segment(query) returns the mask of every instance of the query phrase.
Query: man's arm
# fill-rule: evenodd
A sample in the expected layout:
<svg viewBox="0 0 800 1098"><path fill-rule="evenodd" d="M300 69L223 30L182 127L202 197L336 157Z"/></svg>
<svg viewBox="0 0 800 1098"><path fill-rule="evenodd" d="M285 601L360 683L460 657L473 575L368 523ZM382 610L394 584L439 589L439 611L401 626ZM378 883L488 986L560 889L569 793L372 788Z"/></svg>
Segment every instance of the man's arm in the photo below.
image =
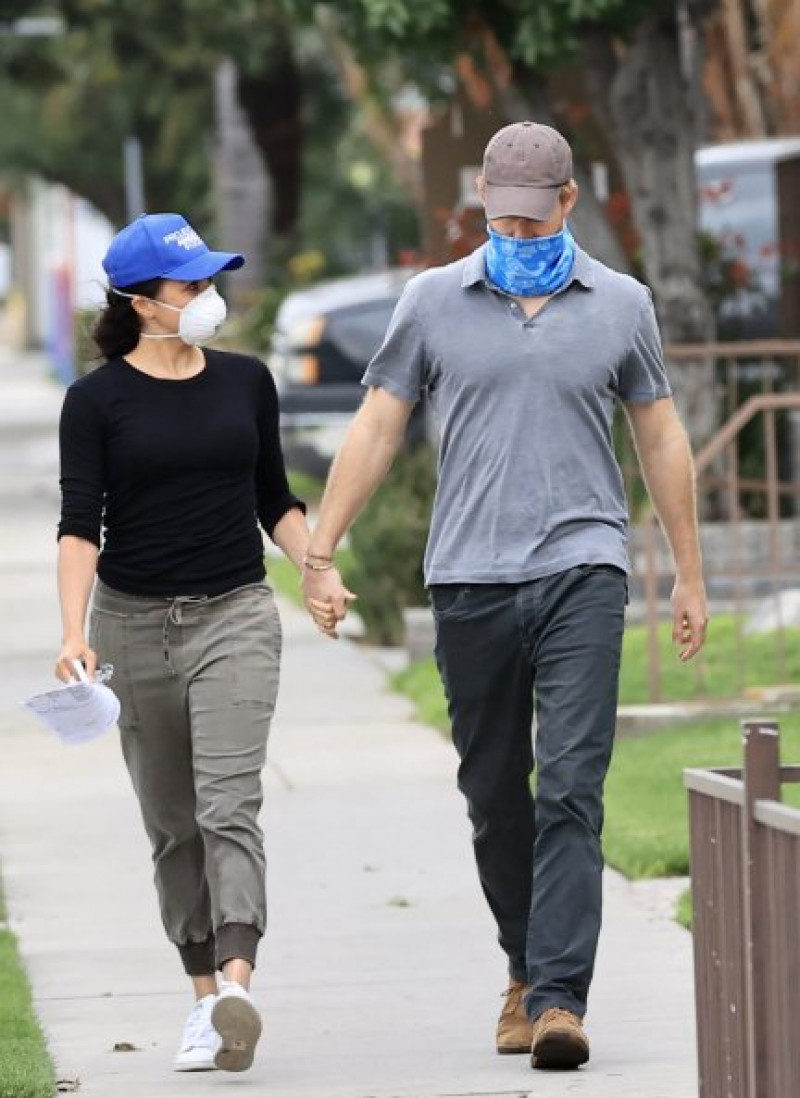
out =
<svg viewBox="0 0 800 1098"><path fill-rule="evenodd" d="M325 632L336 638L336 621L344 619L348 601L355 597L344 587L337 569L328 566L342 537L388 472L402 442L413 404L378 386L369 389L362 405L354 418L330 471L316 526L307 548L307 563L303 570L302 585L307 605L331 602L335 620Z"/></svg>
<svg viewBox="0 0 800 1098"><path fill-rule="evenodd" d="M689 441L671 398L663 398L650 403L626 403L625 407L630 423L645 483L668 540L676 565L676 580L672 595L673 621L673 641L681 647L680 658L684 661L691 659L701 648L705 640L708 618L698 531L694 469Z"/></svg>

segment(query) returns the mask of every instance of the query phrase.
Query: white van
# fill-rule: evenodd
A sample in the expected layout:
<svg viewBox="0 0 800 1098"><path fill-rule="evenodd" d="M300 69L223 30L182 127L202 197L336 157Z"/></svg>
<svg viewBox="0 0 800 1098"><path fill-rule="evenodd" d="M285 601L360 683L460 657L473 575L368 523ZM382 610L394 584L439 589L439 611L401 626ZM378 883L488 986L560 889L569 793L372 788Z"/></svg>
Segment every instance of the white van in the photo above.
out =
<svg viewBox="0 0 800 1098"><path fill-rule="evenodd" d="M728 295L718 308L718 337L725 339L752 339L800 335L800 183L800 138L781 138L720 144L699 149L695 155L700 229L718 242L729 258L739 261L746 286Z"/></svg>

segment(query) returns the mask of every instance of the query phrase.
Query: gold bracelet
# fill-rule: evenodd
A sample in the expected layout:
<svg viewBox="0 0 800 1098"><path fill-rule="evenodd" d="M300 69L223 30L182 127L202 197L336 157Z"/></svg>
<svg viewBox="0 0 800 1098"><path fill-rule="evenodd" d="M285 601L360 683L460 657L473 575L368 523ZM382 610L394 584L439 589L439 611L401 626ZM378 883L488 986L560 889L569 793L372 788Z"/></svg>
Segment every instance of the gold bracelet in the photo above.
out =
<svg viewBox="0 0 800 1098"><path fill-rule="evenodd" d="M304 567L309 570L316 572L323 572L334 569L335 566L332 560L324 564L314 563L307 557L305 557L302 562Z"/></svg>

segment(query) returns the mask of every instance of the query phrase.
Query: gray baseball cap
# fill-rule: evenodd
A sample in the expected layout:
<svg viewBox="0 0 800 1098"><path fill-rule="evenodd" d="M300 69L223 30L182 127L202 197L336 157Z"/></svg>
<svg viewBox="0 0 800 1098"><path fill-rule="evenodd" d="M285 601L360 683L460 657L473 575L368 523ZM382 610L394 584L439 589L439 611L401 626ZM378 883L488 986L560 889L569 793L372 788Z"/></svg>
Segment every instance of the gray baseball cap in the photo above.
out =
<svg viewBox="0 0 800 1098"><path fill-rule="evenodd" d="M559 132L546 125L526 121L509 125L501 129L490 139L484 153L483 172L486 187L485 202L487 219L516 216L542 221L547 220L553 212L560 188L572 178L572 153L569 144Z"/></svg>

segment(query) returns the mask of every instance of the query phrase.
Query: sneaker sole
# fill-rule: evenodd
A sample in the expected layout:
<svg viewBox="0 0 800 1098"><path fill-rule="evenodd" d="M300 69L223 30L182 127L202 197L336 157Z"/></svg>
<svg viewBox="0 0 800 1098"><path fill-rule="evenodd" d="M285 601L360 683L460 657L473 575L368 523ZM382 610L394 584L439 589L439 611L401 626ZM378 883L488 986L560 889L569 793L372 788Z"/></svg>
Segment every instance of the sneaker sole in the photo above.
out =
<svg viewBox="0 0 800 1098"><path fill-rule="evenodd" d="M231 1072L240 1072L249 1069L253 1062L256 1046L262 1030L261 1018L253 1005L247 1000L232 996L227 996L215 1002L211 1016L211 1023L222 1039L222 1045L214 1057L214 1063L217 1068Z"/></svg>
<svg viewBox="0 0 800 1098"><path fill-rule="evenodd" d="M211 1058L208 1062L202 1064L182 1065L177 1062L173 1063L173 1071L182 1073L199 1072L206 1072L216 1070L217 1066Z"/></svg>
<svg viewBox="0 0 800 1098"><path fill-rule="evenodd" d="M559 1071L574 1070L589 1061L589 1049L576 1041L570 1034L554 1033L542 1037L537 1043L532 1053L531 1065L534 1069Z"/></svg>

